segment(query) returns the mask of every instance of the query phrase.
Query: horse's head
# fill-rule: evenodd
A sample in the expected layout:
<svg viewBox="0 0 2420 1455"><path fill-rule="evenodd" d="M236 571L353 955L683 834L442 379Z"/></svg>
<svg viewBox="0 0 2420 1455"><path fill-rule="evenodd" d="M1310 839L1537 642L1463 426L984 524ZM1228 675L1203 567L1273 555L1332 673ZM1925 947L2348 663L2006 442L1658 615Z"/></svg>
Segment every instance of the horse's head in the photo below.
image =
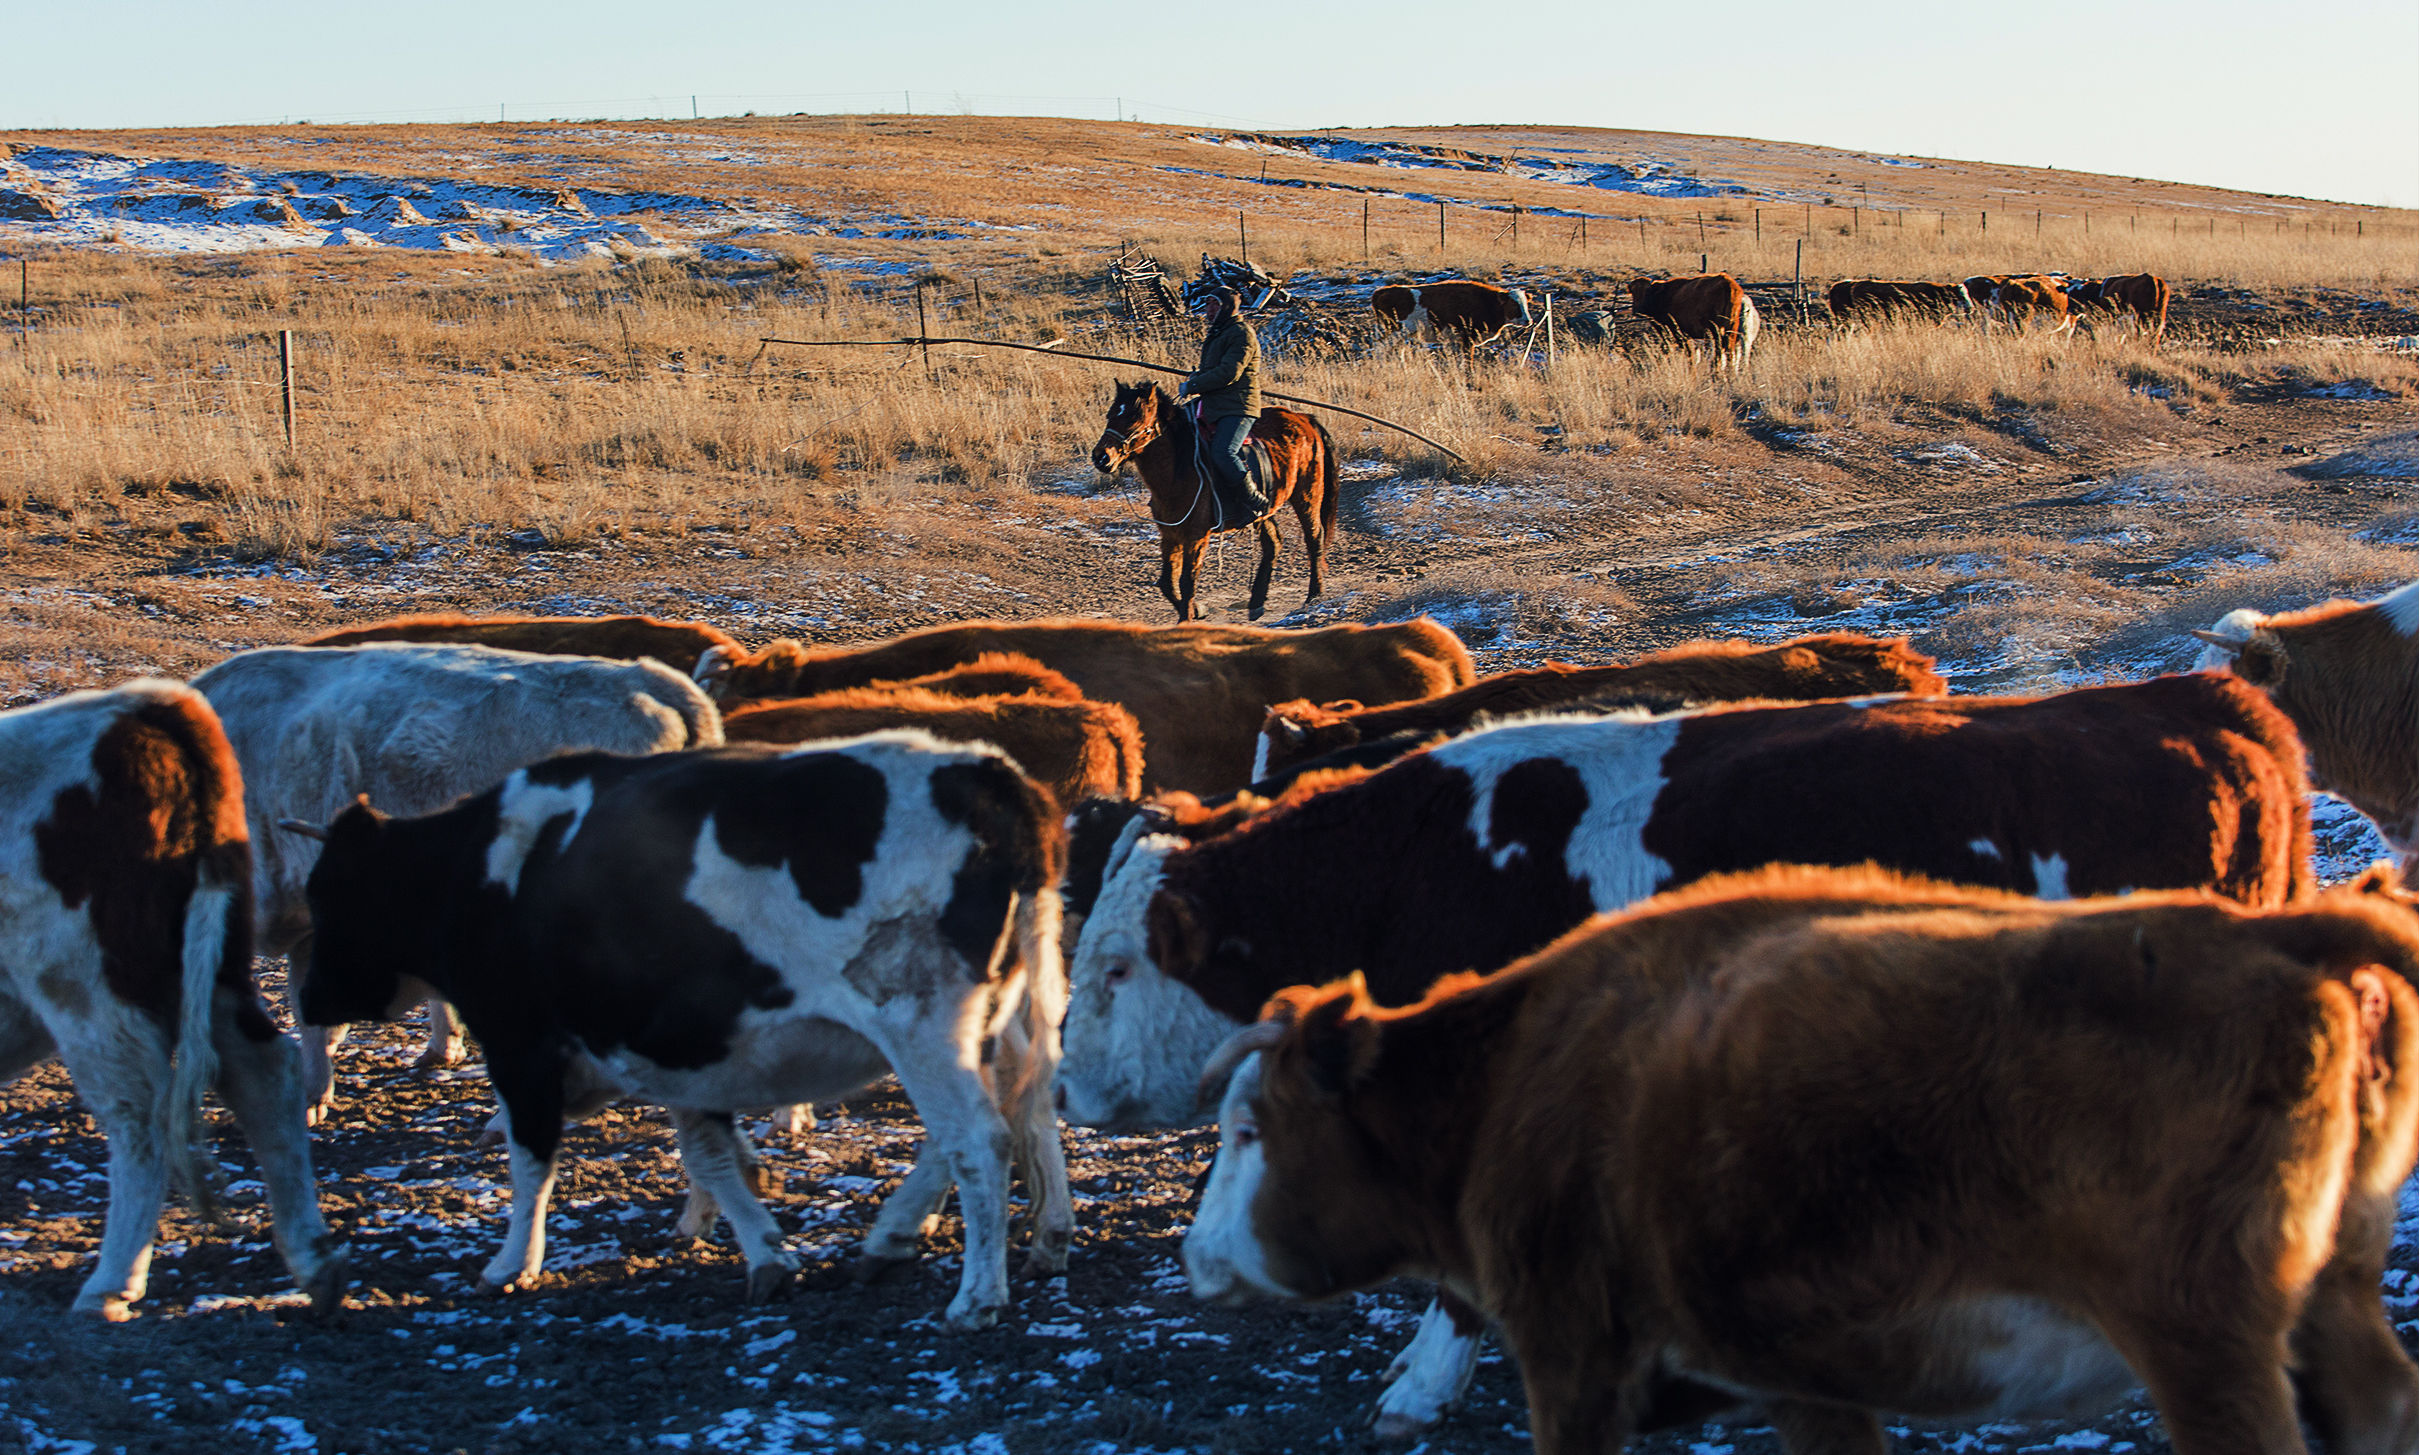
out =
<svg viewBox="0 0 2420 1455"><path fill-rule="evenodd" d="M1106 419L1104 431L1090 455L1097 471L1110 476L1159 437L1163 426L1159 417L1158 392L1148 379L1131 385L1119 384Z"/></svg>

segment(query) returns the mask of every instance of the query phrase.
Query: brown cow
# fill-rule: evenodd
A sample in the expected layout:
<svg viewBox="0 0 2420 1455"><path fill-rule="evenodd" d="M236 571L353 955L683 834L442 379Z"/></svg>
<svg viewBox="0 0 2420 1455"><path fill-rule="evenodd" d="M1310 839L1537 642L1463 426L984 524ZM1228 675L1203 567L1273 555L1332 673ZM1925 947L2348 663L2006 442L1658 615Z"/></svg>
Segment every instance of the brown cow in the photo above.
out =
<svg viewBox="0 0 2420 1455"><path fill-rule="evenodd" d="M736 653L743 649L725 632L704 623L667 621L648 616L574 617L503 616L469 617L449 612L398 617L326 632L297 644L307 646L355 646L378 642L405 642L467 644L550 655L589 656L623 660L651 657L685 673L692 672L710 648Z"/></svg>
<svg viewBox="0 0 2420 1455"><path fill-rule="evenodd" d="M918 688L876 685L796 699L755 702L734 710L724 720L725 741L785 744L851 736L892 728L918 727L947 742L988 743L1001 749L1062 805L1072 805L1094 796L1132 798L1140 793L1144 743L1131 714L1114 703L1058 700L1036 696L954 698Z"/></svg>
<svg viewBox="0 0 2420 1455"><path fill-rule="evenodd" d="M1212 1060L1205 1088L1223 1086L1222 1145L1183 1253L1193 1292L1209 1300L1331 1297L1408 1271L1443 1279L1493 1316L1522 1365L1535 1447L1546 1455L1618 1450L1642 1426L1723 1413L1776 1427L1792 1455L1885 1449L1879 1412L1960 1420L2079 1414L2147 1384L2178 1455L2302 1451L2296 1404L2335 1452L2392 1455L2413 1448L2414 1370L2383 1316L2378 1289L2420 1118L2420 943L2408 906L2354 888L2268 912L2178 892L2060 905L1853 870L1789 869L1713 881L1596 921L1495 977L1455 976L1405 1010L1381 1010L1357 982L1288 992Z"/></svg>
<svg viewBox="0 0 2420 1455"><path fill-rule="evenodd" d="M1845 279L1837 281L1827 294L1829 309L1836 321L1847 322L1858 316L1944 318L1969 312L1971 302L1963 285L1908 280Z"/></svg>
<svg viewBox="0 0 2420 1455"><path fill-rule="evenodd" d="M1745 367L1760 328L1760 316L1743 289L1727 272L1676 277L1664 280L1634 279L1627 284L1634 312L1680 339L1704 341L1715 364Z"/></svg>
<svg viewBox="0 0 2420 1455"><path fill-rule="evenodd" d="M1995 317L2020 329L2028 328L2040 317L2046 316L2055 321L2052 332L2063 334L2072 330L2075 320L2068 294L2060 280L2044 275L1982 275L1966 279L1962 285L1974 308L1979 311L1987 331Z"/></svg>
<svg viewBox="0 0 2420 1455"><path fill-rule="evenodd" d="M2170 284L2156 274L2144 273L2132 275L2121 275L2073 284L2067 289L2072 304L2079 310L2108 311L2148 335L2155 350L2163 340L2171 294Z"/></svg>
<svg viewBox="0 0 2420 1455"><path fill-rule="evenodd" d="M932 628L871 646L815 649L784 639L753 655L714 655L700 665L700 681L723 703L800 696L929 673L992 652L1023 653L1066 675L1092 700L1118 703L1133 714L1144 735L1146 788L1220 794L1248 783L1258 729L1268 704L1289 699L1350 697L1371 704L1431 696L1472 682L1469 654L1449 631L1429 619L1377 626L1352 624L1302 631L1192 623L1165 627L1087 620L971 623Z"/></svg>
<svg viewBox="0 0 2420 1455"><path fill-rule="evenodd" d="M905 680L868 685L921 689L954 697L1039 696L1061 701L1082 701L1083 693L1070 679L1029 657L1010 653L984 653L966 664Z"/></svg>
<svg viewBox="0 0 2420 1455"><path fill-rule="evenodd" d="M1812 700L1897 693L1937 697L1948 690L1929 658L1899 639L1880 639L1837 632L1766 645L1742 641L1698 642L1595 668L1556 664L1492 675L1456 692L1403 704L1373 708L1342 702L1322 707L1298 700L1273 706L1264 719L1255 782L1306 759L1400 733L1458 733L1489 719L1545 709L1579 708L1604 699L1648 694L1699 704L1755 699Z"/></svg>
<svg viewBox="0 0 2420 1455"><path fill-rule="evenodd" d="M2398 857L2405 884L2413 884L2420 836L2420 658L2415 655L2415 631L2420 628L2420 583L2365 603L2337 601L2271 617L2246 608L2230 612L2211 630L2192 633L2208 645L2197 666L2228 671L2262 689L2294 723L2308 751L2315 786L2342 799L2369 818Z"/></svg>
<svg viewBox="0 0 2420 1455"><path fill-rule="evenodd" d="M1515 325L1528 326L1533 321L1525 291L1471 280L1445 280L1425 284L1384 286L1372 293L1371 308L1383 324L1398 328L1407 340L1423 332L1449 337L1466 346L1487 340Z"/></svg>

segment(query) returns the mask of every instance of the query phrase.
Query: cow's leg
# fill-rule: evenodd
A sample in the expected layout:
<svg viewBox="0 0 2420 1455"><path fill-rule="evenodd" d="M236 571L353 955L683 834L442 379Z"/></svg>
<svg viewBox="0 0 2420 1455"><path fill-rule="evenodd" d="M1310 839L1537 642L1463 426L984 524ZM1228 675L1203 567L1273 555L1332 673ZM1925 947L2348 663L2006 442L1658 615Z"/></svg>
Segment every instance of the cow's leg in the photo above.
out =
<svg viewBox="0 0 2420 1455"><path fill-rule="evenodd" d="M108 1150L109 1203L96 1264L71 1305L75 1312L119 1323L135 1316L129 1306L145 1295L154 1237L166 1200L170 1172L159 1101L169 1074L169 1052L156 1029L113 1001L103 1023L87 1023L61 1045L61 1051L79 1095L104 1132Z"/></svg>
<svg viewBox="0 0 2420 1455"><path fill-rule="evenodd" d="M1050 1276L1065 1271L1072 1242L1073 1222L1072 1202L1054 1102L1055 1058L1038 1065L1033 1046L1021 1022L1012 1022L1001 1035L999 1057L995 1070L1001 1084L1011 1088L1010 1102L1005 1111L1013 1140L1015 1165L1024 1178L1033 1218L1032 1237L1021 1271L1030 1276Z"/></svg>
<svg viewBox="0 0 2420 1455"><path fill-rule="evenodd" d="M488 1291L500 1291L534 1279L543 1265L545 1242L544 1223L556 1176L555 1158L560 1144L567 1052L531 1047L515 1055L490 1046L489 1070L508 1119L507 1145L514 1202L503 1247L481 1272L481 1283Z"/></svg>
<svg viewBox="0 0 2420 1455"><path fill-rule="evenodd" d="M910 1173L883 1204L861 1250L853 1276L860 1282L870 1282L891 1266L917 1258L922 1239L933 1230L952 1184L946 1157L939 1152L930 1134L919 1148Z"/></svg>
<svg viewBox="0 0 2420 1455"><path fill-rule="evenodd" d="M1521 1368L1529 1407L1533 1449L1540 1455L1608 1455L1621 1450L1636 1430L1638 1400L1644 1389L1644 1360L1611 1330L1579 1347L1570 1342L1571 1329L1567 1319L1540 1320L1547 1327L1524 1335L1521 1321L1509 1318L1502 1329Z"/></svg>
<svg viewBox="0 0 2420 1455"><path fill-rule="evenodd" d="M927 1142L909 1182L913 1184L935 1158L949 1182L957 1184L965 1230L965 1255L959 1289L944 1315L954 1327L971 1330L992 1326L1007 1303L1006 1245L1007 1189L1011 1134L978 1070L980 1059L972 1047L952 1044L949 1040L915 1039L915 1031L882 1038L881 1048L928 1130Z"/></svg>
<svg viewBox="0 0 2420 1455"><path fill-rule="evenodd" d="M449 1004L440 996L432 992L425 999L428 1035L426 1045L413 1064L414 1070L427 1071L459 1064L464 1060L466 1047L462 1026Z"/></svg>
<svg viewBox="0 0 2420 1455"><path fill-rule="evenodd" d="M299 999L302 986L309 973L312 942L307 934L287 950L287 1000L300 1050L306 1126L318 1126L332 1108L334 1096L333 1050L344 1041L347 1026L311 1026L302 1024Z"/></svg>
<svg viewBox="0 0 2420 1455"><path fill-rule="evenodd" d="M2409 1455L2415 1445L2415 1370L2385 1319L2378 1292L2391 1242L2394 1202L2355 1191L2344 1204L2335 1252L2309 1293L2293 1336L2294 1379L2303 1415L2317 1429L2332 1455Z"/></svg>
<svg viewBox="0 0 2420 1455"><path fill-rule="evenodd" d="M10 992L5 983L0 983L0 1084L5 1084L56 1054L57 1047L48 1029L27 1005Z"/></svg>
<svg viewBox="0 0 2420 1455"><path fill-rule="evenodd" d="M1779 1401L1768 1407L1768 1415L1788 1455L1885 1455L1889 1445L1879 1420L1869 1411L1838 1406Z"/></svg>
<svg viewBox="0 0 2420 1455"><path fill-rule="evenodd" d="M1392 1360L1383 1377L1391 1382L1381 1395L1373 1423L1376 1434L1383 1439L1409 1439L1424 1432L1464 1395L1475 1370L1484 1321L1479 1312L1454 1294L1440 1290L1422 1317L1412 1342Z"/></svg>
<svg viewBox="0 0 2420 1455"><path fill-rule="evenodd" d="M2177 1455L2305 1455L2292 1390L2279 1357L2277 1330L2264 1334L2255 1327L2224 1328L2171 1316L2134 1322L2123 1318L2103 1323L2104 1330L2149 1391Z"/></svg>
<svg viewBox="0 0 2420 1455"><path fill-rule="evenodd" d="M293 1042L281 1034L254 1042L223 1009L214 1019L213 1040L220 1067L217 1088L259 1160L269 1203L274 1244L295 1282L322 1312L337 1306L346 1273L346 1249L328 1230L318 1203L305 1114L301 1059Z"/></svg>
<svg viewBox="0 0 2420 1455"><path fill-rule="evenodd" d="M1182 621L1186 619L1187 601L1179 594L1177 583L1180 557L1184 549L1180 539L1163 527L1160 532L1160 548L1162 569L1157 581L1158 588Z"/></svg>
<svg viewBox="0 0 2420 1455"><path fill-rule="evenodd" d="M692 1184L712 1197L731 1226L737 1246L748 1263L746 1300L753 1305L775 1297L798 1271L797 1258L786 1250L779 1225L750 1189L750 1178L757 1161L727 1113L671 1108L685 1173Z"/></svg>
<svg viewBox="0 0 2420 1455"><path fill-rule="evenodd" d="M1280 545L1278 526L1273 514L1262 519L1255 527L1259 556L1248 602L1248 619L1257 620L1262 616L1273 577L1274 568Z"/></svg>

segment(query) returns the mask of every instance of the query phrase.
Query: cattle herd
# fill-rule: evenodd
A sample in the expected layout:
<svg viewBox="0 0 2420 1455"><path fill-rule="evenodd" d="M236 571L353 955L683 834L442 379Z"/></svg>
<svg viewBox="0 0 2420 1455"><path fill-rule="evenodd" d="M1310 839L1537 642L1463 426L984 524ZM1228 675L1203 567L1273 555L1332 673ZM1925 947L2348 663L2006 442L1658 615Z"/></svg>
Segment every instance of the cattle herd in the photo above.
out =
<svg viewBox="0 0 2420 1455"><path fill-rule="evenodd" d="M1826 297L1833 322L1845 326L1885 320L1966 321L2025 330L2041 325L2060 335L2098 319L2144 335L2156 349L2165 336L2172 289L2159 275L2144 273L2082 280L2061 274L1983 275L1948 283L1907 280L1843 279L1833 284ZM1757 339L1762 319L1743 287L1726 272L1657 279L1635 278L1626 285L1634 313L1664 338L1701 345L1719 367L1744 368ZM1467 346L1534 321L1524 290L1465 280L1448 280L1421 285L1388 285L1372 293L1372 310L1380 322L1409 338L1427 334Z"/></svg>
<svg viewBox="0 0 2420 1455"><path fill-rule="evenodd" d="M538 1276L563 1124L624 1098L669 1112L690 1191L685 1227L728 1222L755 1302L780 1294L799 1265L763 1204L741 1114L813 1105L895 1075L927 1137L863 1243L864 1270L910 1259L954 1187L967 1250L945 1321L977 1330L1009 1305L1012 1183L1025 1188L1027 1270L1064 1269L1077 1233L1059 1122L1131 1133L1218 1121L1221 1139L1182 1256L1199 1297L1319 1299L1411 1274L1439 1291L1377 1403L1382 1433L1416 1435L1460 1397L1491 1324L1519 1361L1540 1450L1605 1450L1642 1430L1721 1419L1774 1425L1792 1452L1881 1450L1880 1416L1959 1421L2077 1412L2145 1385L2180 1452L2300 1450L2302 1419L2342 1455L2413 1451L2416 1379L2378 1298L2399 1190L2420 1155L2420 938L2414 585L2373 601L2221 618L2196 672L2028 698L1958 696L1908 643L1837 634L1477 676L1461 643L1434 621L1299 630L1061 620L950 625L864 646L744 645L713 626L641 618L399 618L231 657L184 684L146 679L0 714L0 1078L60 1056L110 1148L105 1238L75 1311L131 1318L171 1182L208 1213L217 1163L198 1151L200 1099L213 1087L260 1159L278 1253L316 1306L342 1299L348 1255L318 1211L310 1131L340 1091L331 1054L344 1025L428 1007L432 1066L480 1043L509 1151L511 1218L481 1280L500 1289ZM2334 889L2313 884L2308 792L2335 792L2372 820L2401 860ZM253 952L285 955L299 1048L254 989ZM1905 284L1847 284L1850 308L1965 308Z"/></svg>

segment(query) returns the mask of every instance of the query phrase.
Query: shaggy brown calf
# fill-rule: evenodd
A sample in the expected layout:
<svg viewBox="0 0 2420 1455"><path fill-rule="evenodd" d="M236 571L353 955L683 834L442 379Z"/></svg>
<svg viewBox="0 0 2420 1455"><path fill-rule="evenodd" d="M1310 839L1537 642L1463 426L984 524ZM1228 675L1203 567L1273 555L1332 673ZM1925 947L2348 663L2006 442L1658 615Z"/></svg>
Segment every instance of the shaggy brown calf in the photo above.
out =
<svg viewBox="0 0 2420 1455"><path fill-rule="evenodd" d="M1555 664L1493 675L1453 693L1375 709L1355 703L1284 702L1271 708L1264 721L1254 781L1310 758L1399 733L1452 734L1474 727L1483 719L1540 710L1581 708L1611 698L1654 696L1701 704L1761 699L1799 701L1899 693L1921 697L1940 696L1948 690L1930 659L1901 640L1834 632L1766 646L1742 641L1692 643L1619 663L1590 667Z"/></svg>
<svg viewBox="0 0 2420 1455"><path fill-rule="evenodd" d="M1092 796L1134 798L1140 791L1144 743L1131 715L1116 704L1029 696L961 698L916 688L877 685L797 699L756 703L735 710L724 719L725 741L788 744L847 737L890 728L918 727L949 743L988 743L1001 749L1062 805L1072 805Z"/></svg>
<svg viewBox="0 0 2420 1455"><path fill-rule="evenodd" d="M758 654L718 654L700 666L700 680L718 700L730 705L770 697L799 697L938 671L992 652L1022 653L1065 675L1091 700L1117 703L1132 713L1144 736L1146 788L1220 794L1249 783L1257 732L1268 704L1298 698L1386 703L1432 696L1472 682L1469 654L1448 630L1425 618L1382 626L1345 625L1304 631L1198 624L1159 627L1086 620L962 624L929 629L870 646L810 650L794 640L774 641Z"/></svg>
<svg viewBox="0 0 2420 1455"><path fill-rule="evenodd" d="M671 622L647 616L584 617L464 616L447 612L399 617L326 632L297 644L307 646L355 646L380 642L446 643L482 646L550 655L578 655L623 660L651 657L686 674L693 671L707 650L742 651L735 639L715 627L699 622Z"/></svg>
<svg viewBox="0 0 2420 1455"><path fill-rule="evenodd" d="M2413 916L2390 898L2355 888L2264 913L2189 892L2057 905L1857 871L1791 869L1714 880L1596 921L1495 977L1455 976L1414 1007L1381 1010L1357 982L1287 992L1213 1058L1206 1085L1224 1084L1223 1143L1184 1254L1194 1292L1209 1299L1330 1297L1408 1271L1441 1278L1492 1314L1521 1363L1538 1451L1612 1451L1647 1424L1724 1412L1774 1425L1791 1452L1885 1450L1878 1412L1957 1419L2076 1413L2146 1383L2180 1455L2301 1451L2296 1404L2338 1455L2390 1455L2413 1447L2414 1370L2384 1318L2377 1292L2420 1117L2420 1014Z"/></svg>
<svg viewBox="0 0 2420 1455"><path fill-rule="evenodd" d="M2192 633L2208 645L2198 665L2204 669L2222 669L2262 689L2294 724L2309 752L2314 786L2340 797L2370 819L2397 855L2406 885L2414 883L2415 847L2420 844L2420 656L2415 653L2415 631L2420 628L2420 585L2409 585L2370 602L2333 601L2276 617L2241 608L2224 616L2212 630Z"/></svg>

